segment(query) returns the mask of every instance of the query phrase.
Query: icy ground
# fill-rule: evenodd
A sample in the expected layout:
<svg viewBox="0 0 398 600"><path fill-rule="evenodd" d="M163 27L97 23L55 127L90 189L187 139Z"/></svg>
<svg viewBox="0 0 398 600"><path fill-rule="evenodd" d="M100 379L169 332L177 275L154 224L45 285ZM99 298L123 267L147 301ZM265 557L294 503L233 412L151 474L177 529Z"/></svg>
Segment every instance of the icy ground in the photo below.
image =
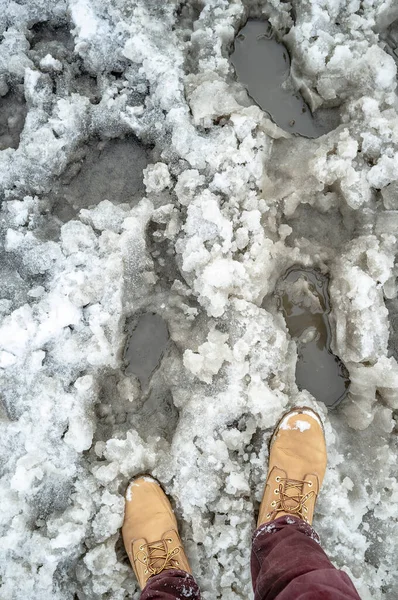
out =
<svg viewBox="0 0 398 600"><path fill-rule="evenodd" d="M324 415L329 449L329 469L319 501L315 525L333 562L351 574L363 599L393 600L398 594L397 568L398 520L397 448L398 380L396 331L389 336L388 306L394 325L398 314L395 257L398 250L398 124L394 49L385 50L385 39L398 41L394 0L313 0L309 2L198 0L0 0L0 81L1 291L0 361L1 393L1 599L6 600L138 599L139 593L120 540L124 489L133 475L151 471L174 497L187 551L206 600L250 598L249 555L255 512L263 489L268 441L274 424L286 408L301 402L317 408ZM348 399L332 414L294 384L296 352L273 294L278 278L294 264L315 267L330 275L335 354L346 363L352 383ZM289 136L272 123L235 80L229 57L234 37L248 16L266 16L291 53L293 79L312 109L336 107L341 119L336 129L316 140ZM167 324L171 339L161 365L143 393L138 379L125 369L125 345L129 329L142 313L156 312Z"/></svg>

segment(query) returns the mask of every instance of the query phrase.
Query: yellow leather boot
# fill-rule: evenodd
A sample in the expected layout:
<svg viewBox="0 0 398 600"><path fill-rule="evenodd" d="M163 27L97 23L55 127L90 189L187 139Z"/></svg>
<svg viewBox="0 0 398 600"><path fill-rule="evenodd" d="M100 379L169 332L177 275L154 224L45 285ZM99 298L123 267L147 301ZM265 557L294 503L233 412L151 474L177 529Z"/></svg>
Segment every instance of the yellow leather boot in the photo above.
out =
<svg viewBox="0 0 398 600"><path fill-rule="evenodd" d="M283 416L276 428L270 443L269 464L267 479L258 519L258 526L284 515L290 515L297 516L312 525L315 504L326 470L327 460L326 443L322 424L319 416L311 408L301 407L293 409Z"/></svg>
<svg viewBox="0 0 398 600"><path fill-rule="evenodd" d="M158 482L150 477L144 476L134 480L129 484L126 494L125 517L122 532L125 548L141 588L142 590L150 577L170 569L176 569L191 573L189 565L178 532L177 522L169 501Z"/></svg>

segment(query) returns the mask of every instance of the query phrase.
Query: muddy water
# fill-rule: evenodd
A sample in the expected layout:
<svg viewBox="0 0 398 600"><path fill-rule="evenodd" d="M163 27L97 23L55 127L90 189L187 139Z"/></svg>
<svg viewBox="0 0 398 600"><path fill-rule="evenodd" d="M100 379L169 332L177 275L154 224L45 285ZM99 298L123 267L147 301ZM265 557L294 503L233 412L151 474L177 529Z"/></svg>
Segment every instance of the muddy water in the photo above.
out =
<svg viewBox="0 0 398 600"><path fill-rule="evenodd" d="M332 110L324 110L313 116L308 106L303 99L300 93L295 89L290 77L290 58L286 47L275 40L270 22L254 19L250 19L240 31L235 40L234 50L230 58L235 69L238 80L244 84L250 96L264 111L268 112L276 124L288 132L311 138L316 138L335 128L338 123L338 114Z"/></svg>
<svg viewBox="0 0 398 600"><path fill-rule="evenodd" d="M299 388L308 390L318 401L322 401L330 408L337 406L347 393L349 382L347 370L341 360L331 352L330 346L332 337L328 315L330 311L330 303L328 289L328 278L317 271L295 267L290 269L278 284L276 291L280 307L283 313L289 332L297 344L298 356L296 371L296 381Z"/></svg>
<svg viewBox="0 0 398 600"><path fill-rule="evenodd" d="M124 358L126 365L126 372L134 375L138 377L142 390L146 389L153 374L160 364L163 356L169 344L169 334L167 326L165 322L160 316L155 313L143 313L132 327L132 331L127 343Z"/></svg>

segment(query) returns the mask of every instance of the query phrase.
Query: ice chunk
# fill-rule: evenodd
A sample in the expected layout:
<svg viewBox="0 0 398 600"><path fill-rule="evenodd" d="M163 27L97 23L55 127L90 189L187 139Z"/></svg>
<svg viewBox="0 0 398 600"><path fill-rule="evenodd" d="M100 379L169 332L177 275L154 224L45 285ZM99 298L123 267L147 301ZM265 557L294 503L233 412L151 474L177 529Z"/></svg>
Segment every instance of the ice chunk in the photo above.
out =
<svg viewBox="0 0 398 600"><path fill-rule="evenodd" d="M201 380L207 383L211 383L214 375L218 373L223 363L231 359L231 350L227 343L228 335L222 333L213 329L208 335L206 342L199 346L197 354L189 349L185 351L183 360L184 366Z"/></svg>

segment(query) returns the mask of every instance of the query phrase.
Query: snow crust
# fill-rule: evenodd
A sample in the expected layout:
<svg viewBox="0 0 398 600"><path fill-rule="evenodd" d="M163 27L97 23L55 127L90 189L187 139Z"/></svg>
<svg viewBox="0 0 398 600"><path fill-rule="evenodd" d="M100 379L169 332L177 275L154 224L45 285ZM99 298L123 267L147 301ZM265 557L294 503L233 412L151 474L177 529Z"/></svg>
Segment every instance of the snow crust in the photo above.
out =
<svg viewBox="0 0 398 600"><path fill-rule="evenodd" d="M21 85L28 110L18 146L0 150L1 224L0 365L1 413L1 597L5 599L80 600L139 598L139 590L120 541L125 489L133 476L151 472L173 497L184 543L204 600L251 598L249 559L255 511L263 491L270 435L283 412L295 405L314 407L324 419L330 465L317 506L315 525L324 548L336 565L350 573L363 600L397 598L398 487L396 461L396 418L398 407L398 367L388 348L389 324L385 299L396 299L398 128L395 62L384 50L378 34L398 16L392 2L294 1L295 22L290 3L211 0L179 2L99 0L31 0L4 4L0 13L0 94ZM330 273L334 351L347 365L352 383L347 401L333 414L295 386L296 346L290 339L273 294L277 278L297 262ZM320 139L292 138L271 122L234 79L228 55L235 35L248 15L268 17L292 54L292 77L312 108L338 107L342 124ZM110 195L66 218L63 201L54 192L61 177L77 178L87 143L133 135L151 152L150 164L138 173L145 185L116 203ZM146 406L137 379L122 370L127 320L145 310L157 312L167 322L173 345L150 384L159 406L150 418L139 418ZM172 430L160 424L171 422L162 399L170 393L178 418ZM89 189L74 185L76 207Z"/></svg>

